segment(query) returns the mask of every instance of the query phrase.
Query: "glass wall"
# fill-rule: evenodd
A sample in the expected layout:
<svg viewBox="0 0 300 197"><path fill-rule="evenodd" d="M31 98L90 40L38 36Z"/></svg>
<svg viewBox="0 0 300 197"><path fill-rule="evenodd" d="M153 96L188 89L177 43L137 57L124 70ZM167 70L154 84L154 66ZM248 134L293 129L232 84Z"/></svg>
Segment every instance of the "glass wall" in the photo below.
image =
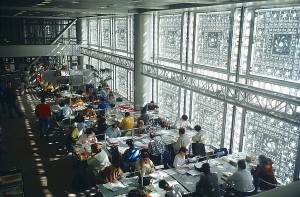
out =
<svg viewBox="0 0 300 197"><path fill-rule="evenodd" d="M299 75L300 67L299 55L300 43L299 34L300 7L279 7L270 9L264 8L249 7L218 11L201 10L170 14L159 13L155 16L154 37L158 41L154 46L154 55L153 62L164 66L188 71L192 73L205 75L228 84L232 82L244 84L276 93L282 93L282 96L288 98L292 96L299 97L300 93ZM275 161L276 174L284 184L291 182L298 156L297 152L299 137L299 125L291 123L283 118L275 119L266 113L262 114L206 96L206 92L193 92L183 86L176 86L160 81L158 76L156 79L158 94L154 93L163 113L178 117L185 113L189 116L190 120L201 125L203 129L207 131L209 144L218 147L226 147L232 152L243 151L257 155L264 154ZM267 109L271 111L284 104L274 101L270 103L265 99L257 97L261 102L265 102ZM296 105L283 107L280 111L292 115L300 112ZM162 80L173 78L171 72L167 72L160 76ZM208 84L204 83L198 85L205 86ZM251 102L257 102L254 98ZM260 103L256 103L259 109ZM233 95L238 93L233 91Z"/></svg>
<svg viewBox="0 0 300 197"><path fill-rule="evenodd" d="M232 152L244 151L254 155L264 154L274 160L277 176L285 183L291 182L298 156L297 150L299 145L299 124L289 120L286 114L290 116L300 113L300 109L296 103L284 107L284 102L270 101L259 96L245 97L248 102L256 105L258 109L265 108L259 112L233 102L228 103L225 98L209 96L210 93L225 94L222 91L231 91L230 86L247 85L249 90L266 90L270 96L279 93L282 98L300 97L300 58L299 54L300 48L300 7L278 6L274 8L273 4L271 9L256 7L216 8L186 10L182 11L178 10L171 13L166 11L153 14L153 28L149 30L153 39L153 46L149 46L153 55L151 64L162 66L162 68L170 68L177 72L183 71L194 76L201 76L203 80L198 83L198 89L188 88L184 77L167 72L163 72L152 80L153 87L149 87L153 100L157 101L161 112L164 116L173 120L186 113L194 124L200 124L208 134L208 144L218 147L226 147ZM97 49L102 53L109 53L110 58L105 59L107 65L113 69L113 80L111 84L114 90L129 100L133 100L133 71L116 65L112 63L113 57L133 58L133 16L126 17L115 17L96 19L89 19L89 37L88 47ZM234 97L239 97L239 91L233 91L229 94ZM222 82L225 87L221 92L217 82ZM173 85L172 80L182 81L181 85ZM207 83L208 80L215 80L217 84ZM105 64L101 60L98 69ZM278 111L276 115L272 114L274 110Z"/></svg>

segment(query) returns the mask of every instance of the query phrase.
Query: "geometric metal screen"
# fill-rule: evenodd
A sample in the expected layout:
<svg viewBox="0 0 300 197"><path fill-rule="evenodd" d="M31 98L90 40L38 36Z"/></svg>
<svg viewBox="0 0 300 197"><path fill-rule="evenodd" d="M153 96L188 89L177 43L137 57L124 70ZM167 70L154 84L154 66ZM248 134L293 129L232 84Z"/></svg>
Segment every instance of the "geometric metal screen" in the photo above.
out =
<svg viewBox="0 0 300 197"><path fill-rule="evenodd" d="M123 51L127 51L128 47L127 48L128 39L127 32L128 27L127 18L116 18L115 21L115 35L116 49L123 50Z"/></svg>
<svg viewBox="0 0 300 197"><path fill-rule="evenodd" d="M180 60L181 44L181 19L182 19L181 15L166 15L164 16L159 16L159 57L175 60Z"/></svg>
<svg viewBox="0 0 300 197"><path fill-rule="evenodd" d="M178 102L179 96L178 98L179 89L178 87L161 81L158 81L158 100L159 108L163 115L164 114L171 118L170 119L174 120L177 118L178 110Z"/></svg>
<svg viewBox="0 0 300 197"><path fill-rule="evenodd" d="M205 14L199 13L196 16L196 32L195 59L195 63L199 64L213 67L217 67L227 69L228 57L228 51L229 37L231 29L231 25L230 20L231 13L229 10L224 12L203 13Z"/></svg>
<svg viewBox="0 0 300 197"><path fill-rule="evenodd" d="M279 79L290 80L297 82L300 82L300 57L299 53L300 43L300 39L299 35L300 29L300 25L299 21L300 15L300 7L292 7L288 8L277 8L257 10L255 19L254 36L254 40L252 67L250 73L254 75L260 75Z"/></svg>
<svg viewBox="0 0 300 197"><path fill-rule="evenodd" d="M222 140L222 131L224 106L223 102L217 100L197 93L193 93L193 99L192 106L193 104L192 113L192 117L195 121L195 124L199 124L202 128L203 131L206 131L207 135L206 142L208 145L211 145L218 148L222 145L220 143Z"/></svg>
<svg viewBox="0 0 300 197"><path fill-rule="evenodd" d="M128 70L120 67L116 67L116 92L122 96L126 98L128 98Z"/></svg>
<svg viewBox="0 0 300 197"><path fill-rule="evenodd" d="M102 46L107 47L111 47L111 20L109 19L102 19L101 22L102 28L101 26L102 34L102 38L101 36L102 42Z"/></svg>
<svg viewBox="0 0 300 197"><path fill-rule="evenodd" d="M299 140L300 128L296 126L275 119L259 114L252 112L248 112L246 118L245 136L244 147L244 151L250 153L257 155L264 154L269 157L274 161L274 165L276 170L276 176L285 184L292 182L293 174L295 167L296 160L297 154L297 149Z"/></svg>
<svg viewBox="0 0 300 197"><path fill-rule="evenodd" d="M91 43L89 44L97 45L98 43L98 36L97 23L97 19L92 19L89 21L90 31L89 35L92 37L90 37L90 41Z"/></svg>

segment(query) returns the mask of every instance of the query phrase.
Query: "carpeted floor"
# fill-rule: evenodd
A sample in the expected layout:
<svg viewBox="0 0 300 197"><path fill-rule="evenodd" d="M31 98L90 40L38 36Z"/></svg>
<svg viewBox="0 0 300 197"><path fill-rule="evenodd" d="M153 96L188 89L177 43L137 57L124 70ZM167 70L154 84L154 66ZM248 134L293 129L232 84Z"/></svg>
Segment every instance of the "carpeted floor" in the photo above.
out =
<svg viewBox="0 0 300 197"><path fill-rule="evenodd" d="M12 167L17 167L22 168L24 184L24 192L26 197L40 197L45 196L49 197L82 196L92 196L94 195L93 191L87 190L83 192L75 192L71 186L71 182L74 175L79 173L77 169L72 167L72 160L71 156L66 154L60 132L52 130L48 141L39 138L38 121L34 114L35 107L41 100L37 97L37 93L32 90L31 92L18 96L18 100L21 109L25 114L23 118L9 118L8 113L2 113L2 119L6 128L4 137L6 141L7 151L5 152L1 151L0 156L0 171L5 171ZM52 100L48 99L48 103L53 102Z"/></svg>

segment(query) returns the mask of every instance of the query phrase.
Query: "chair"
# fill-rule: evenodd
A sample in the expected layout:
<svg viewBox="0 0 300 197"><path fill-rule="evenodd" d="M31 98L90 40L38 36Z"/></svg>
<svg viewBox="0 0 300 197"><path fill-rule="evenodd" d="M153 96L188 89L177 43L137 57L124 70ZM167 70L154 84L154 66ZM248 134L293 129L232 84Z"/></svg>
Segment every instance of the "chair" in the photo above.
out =
<svg viewBox="0 0 300 197"><path fill-rule="evenodd" d="M253 188L251 190L247 191L239 191L235 189L234 188L234 192L236 196L237 197L243 197L255 195L255 188L253 185Z"/></svg>
<svg viewBox="0 0 300 197"><path fill-rule="evenodd" d="M204 156L206 155L205 146L203 143L192 143L192 150L193 156Z"/></svg>
<svg viewBox="0 0 300 197"><path fill-rule="evenodd" d="M260 187L260 191L265 191L277 188L277 187L281 187L281 184L279 183L274 183L276 184L267 181L263 179L259 178L259 183L260 181L259 185ZM263 188L262 186L263 184Z"/></svg>

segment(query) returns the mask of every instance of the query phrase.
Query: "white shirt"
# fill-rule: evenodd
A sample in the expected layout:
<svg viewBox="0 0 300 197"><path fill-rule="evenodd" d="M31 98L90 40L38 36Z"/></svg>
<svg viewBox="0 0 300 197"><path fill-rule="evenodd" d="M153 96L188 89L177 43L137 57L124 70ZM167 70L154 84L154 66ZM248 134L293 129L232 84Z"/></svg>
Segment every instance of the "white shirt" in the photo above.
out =
<svg viewBox="0 0 300 197"><path fill-rule="evenodd" d="M72 111L70 107L67 105L65 105L62 109L62 111L64 118L69 118L70 115L72 115Z"/></svg>
<svg viewBox="0 0 300 197"><path fill-rule="evenodd" d="M90 136L89 136L86 134L82 134L78 139L76 142L78 144L93 143L97 143L97 139L94 135Z"/></svg>
<svg viewBox="0 0 300 197"><path fill-rule="evenodd" d="M87 160L87 164L91 167L92 167L94 175L95 174L96 175L106 167L110 165L110 164L107 153L103 150L102 149L100 153L98 153Z"/></svg>
<svg viewBox="0 0 300 197"><path fill-rule="evenodd" d="M189 151L189 148L191 141L189 137L188 138L187 134L182 134L174 144L173 146L174 150L175 153L179 153L178 152L181 147L186 147Z"/></svg>
<svg viewBox="0 0 300 197"><path fill-rule="evenodd" d="M198 142L201 143L206 144L206 132L201 130L202 131L200 131L195 135L192 137L192 139L194 142Z"/></svg>
<svg viewBox="0 0 300 197"><path fill-rule="evenodd" d="M176 120L174 127L178 129L181 128L191 128L191 123L187 120L185 121L181 119L183 118L180 118Z"/></svg>
<svg viewBox="0 0 300 197"><path fill-rule="evenodd" d="M173 165L175 168L179 168L183 166L184 164L185 166L186 161L185 157L184 157L179 154L177 154L174 159Z"/></svg>
<svg viewBox="0 0 300 197"><path fill-rule="evenodd" d="M252 183L252 176L250 172L248 170L244 169L245 170L239 170L232 175L227 178L227 181L230 182L234 182L234 188L239 191L251 191L254 187Z"/></svg>

